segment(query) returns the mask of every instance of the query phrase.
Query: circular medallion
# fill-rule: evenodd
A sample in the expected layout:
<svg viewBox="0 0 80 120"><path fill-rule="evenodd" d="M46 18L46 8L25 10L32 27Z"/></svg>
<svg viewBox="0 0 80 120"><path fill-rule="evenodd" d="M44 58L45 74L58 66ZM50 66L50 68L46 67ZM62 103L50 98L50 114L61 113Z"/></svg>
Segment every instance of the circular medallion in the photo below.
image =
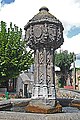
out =
<svg viewBox="0 0 80 120"><path fill-rule="evenodd" d="M34 28L34 33L35 37L39 38L41 35L42 31L40 27L36 26Z"/></svg>

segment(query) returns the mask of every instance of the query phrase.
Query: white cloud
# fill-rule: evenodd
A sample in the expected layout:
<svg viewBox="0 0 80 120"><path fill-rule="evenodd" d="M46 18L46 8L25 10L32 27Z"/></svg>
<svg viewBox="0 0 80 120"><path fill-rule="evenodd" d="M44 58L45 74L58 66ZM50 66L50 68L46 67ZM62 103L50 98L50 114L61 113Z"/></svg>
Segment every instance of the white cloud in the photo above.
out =
<svg viewBox="0 0 80 120"><path fill-rule="evenodd" d="M63 50L68 50L70 52L74 52L76 54L80 53L80 34L77 35L72 37L73 38L66 38L68 37L64 36L65 41L61 47Z"/></svg>
<svg viewBox="0 0 80 120"><path fill-rule="evenodd" d="M8 25L11 21L12 23L17 25L23 29L24 27L27 23L34 15L38 13L40 7L45 6L47 6L49 8L49 12L58 18L62 23L64 27L64 41L65 41L62 47L64 49L68 49L69 51L73 51L77 53L79 52L80 54L80 47L79 49L80 41L79 43L80 34L71 38L67 38L66 35L68 31L69 31L71 27L75 25L76 26L80 26L80 0L27 0L29 1L25 0L15 0L15 2L11 4L7 5L5 5L2 9L1 7L0 14L0 20L2 20L6 22Z"/></svg>
<svg viewBox="0 0 80 120"><path fill-rule="evenodd" d="M80 8L79 8L75 5L78 3L74 4L75 2L76 1L72 2L74 0L65 0L67 1L62 0L58 1L60 0L30 0L27 2L26 0L22 1L24 0L15 0L15 2L9 5L5 5L2 9L0 14L0 18L2 18L7 21L11 21L10 20L17 23L23 27L28 21L30 19L38 12L39 8L43 6L47 6L50 10L50 12L61 20L62 22L67 23L70 25L71 23L71 25L74 24L80 24L80 18L79 14Z"/></svg>

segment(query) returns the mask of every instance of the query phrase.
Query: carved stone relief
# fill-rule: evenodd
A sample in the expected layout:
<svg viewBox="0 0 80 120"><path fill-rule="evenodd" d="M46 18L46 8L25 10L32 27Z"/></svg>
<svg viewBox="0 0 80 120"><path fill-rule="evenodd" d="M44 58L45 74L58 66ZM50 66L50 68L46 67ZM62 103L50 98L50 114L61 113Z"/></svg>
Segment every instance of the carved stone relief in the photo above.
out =
<svg viewBox="0 0 80 120"><path fill-rule="evenodd" d="M51 58L50 51L47 51L47 85L49 86L51 79Z"/></svg>
<svg viewBox="0 0 80 120"><path fill-rule="evenodd" d="M49 24L48 29L49 36L50 40L50 42L52 42L56 40L56 26L52 24Z"/></svg>
<svg viewBox="0 0 80 120"><path fill-rule="evenodd" d="M42 84L44 83L44 73L43 72L39 72L39 83Z"/></svg>
<svg viewBox="0 0 80 120"><path fill-rule="evenodd" d="M47 65L50 65L51 61L50 54L49 50L47 53Z"/></svg>
<svg viewBox="0 0 80 120"><path fill-rule="evenodd" d="M39 52L39 64L43 64L44 62L44 54L41 50L41 52Z"/></svg>

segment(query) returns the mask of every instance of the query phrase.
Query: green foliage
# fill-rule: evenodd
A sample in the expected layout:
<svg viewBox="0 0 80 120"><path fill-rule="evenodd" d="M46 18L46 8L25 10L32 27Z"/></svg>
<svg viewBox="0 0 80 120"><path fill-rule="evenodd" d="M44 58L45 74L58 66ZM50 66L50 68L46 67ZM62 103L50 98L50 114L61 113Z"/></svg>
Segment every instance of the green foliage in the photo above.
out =
<svg viewBox="0 0 80 120"><path fill-rule="evenodd" d="M6 23L2 21L1 20L0 27L0 81L7 80L10 78L14 78L18 76L22 70L27 70L33 62L32 53L32 51L27 52L26 48L26 44L24 40L22 38L21 40L22 34L22 30L17 27L15 24L13 27L11 22L10 25L10 26L7 30Z"/></svg>
<svg viewBox="0 0 80 120"><path fill-rule="evenodd" d="M79 71L80 69L80 68L76 68L76 71Z"/></svg>
<svg viewBox="0 0 80 120"><path fill-rule="evenodd" d="M74 53L68 53L68 51L66 50L64 51L63 51L59 53L56 52L55 55L55 65L59 67L60 67L61 71L63 72L67 70L68 72L70 70L71 64L72 62L73 64L73 57Z"/></svg>
<svg viewBox="0 0 80 120"><path fill-rule="evenodd" d="M65 83L66 79L69 72L70 71L71 63L73 63L73 59L74 53L68 53L68 51L67 50L63 51L61 53L61 50L58 54L58 52L55 52L55 65L59 67L61 71L61 83L63 83L62 87L63 86L65 85Z"/></svg>

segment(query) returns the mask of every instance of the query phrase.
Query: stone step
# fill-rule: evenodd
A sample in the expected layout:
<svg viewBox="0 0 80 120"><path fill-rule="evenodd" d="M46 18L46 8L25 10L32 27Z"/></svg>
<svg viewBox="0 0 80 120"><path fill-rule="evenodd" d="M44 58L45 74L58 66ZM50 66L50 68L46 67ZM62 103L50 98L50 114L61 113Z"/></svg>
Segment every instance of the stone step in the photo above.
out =
<svg viewBox="0 0 80 120"><path fill-rule="evenodd" d="M11 102L6 100L7 101L0 101L0 110L1 110L5 108L10 107L12 106Z"/></svg>

